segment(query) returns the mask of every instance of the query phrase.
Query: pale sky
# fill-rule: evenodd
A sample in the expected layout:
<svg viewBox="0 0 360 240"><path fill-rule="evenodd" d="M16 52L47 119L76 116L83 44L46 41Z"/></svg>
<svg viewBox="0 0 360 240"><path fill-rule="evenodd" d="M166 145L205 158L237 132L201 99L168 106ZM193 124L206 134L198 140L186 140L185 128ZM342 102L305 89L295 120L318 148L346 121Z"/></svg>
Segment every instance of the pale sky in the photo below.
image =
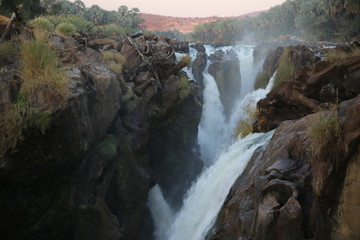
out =
<svg viewBox="0 0 360 240"><path fill-rule="evenodd" d="M191 17L230 16L238 16L243 14L261 10L266 10L273 6L283 3L286 0L209 0L82 0L85 4L87 8L95 4L106 10L116 10L121 5L127 5L129 8L136 7L140 8L140 12L169 16L186 17Z"/></svg>

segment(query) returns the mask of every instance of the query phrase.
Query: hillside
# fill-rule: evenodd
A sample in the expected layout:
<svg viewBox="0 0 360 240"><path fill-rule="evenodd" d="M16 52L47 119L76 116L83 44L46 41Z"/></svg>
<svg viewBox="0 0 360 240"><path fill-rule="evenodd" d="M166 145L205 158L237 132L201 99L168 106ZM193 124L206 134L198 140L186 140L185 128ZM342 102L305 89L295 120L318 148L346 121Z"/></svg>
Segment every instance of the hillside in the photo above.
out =
<svg viewBox="0 0 360 240"><path fill-rule="evenodd" d="M141 26L149 30L154 31L167 31L175 29L181 32L186 33L193 31L194 27L198 25L222 19L238 18L242 18L247 16L254 17L260 14L263 11L257 11L259 12L254 12L234 17L217 17L217 16L202 18L194 17L196 18L190 17L176 17L156 15L155 14L141 13L141 17L145 20Z"/></svg>

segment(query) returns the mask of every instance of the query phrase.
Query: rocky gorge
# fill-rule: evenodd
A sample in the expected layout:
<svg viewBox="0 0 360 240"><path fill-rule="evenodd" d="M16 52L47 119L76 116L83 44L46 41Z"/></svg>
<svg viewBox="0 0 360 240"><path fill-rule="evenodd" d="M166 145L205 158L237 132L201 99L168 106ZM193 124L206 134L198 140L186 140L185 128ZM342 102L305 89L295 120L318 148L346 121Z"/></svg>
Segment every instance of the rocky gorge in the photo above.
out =
<svg viewBox="0 0 360 240"><path fill-rule="evenodd" d="M241 74L241 63L234 49L215 49L211 52L201 44L191 45L196 51L196 56L191 63L192 80L182 69L189 64L186 58L176 59L175 52L189 52L189 45L159 36L145 36L139 35L86 40L80 37L52 37L53 46L60 54L62 63L67 66L70 94L62 105L57 95L42 89L36 90L30 104L52 112L49 128L40 133L29 127L16 147L5 150L0 159L0 212L2 217L0 229L5 239L152 239L155 222L151 220L147 204L149 191L155 184L160 185L168 203L176 209L180 209L192 183L200 179L200 173L208 166L202 161L198 137L203 109L206 105L203 91L207 86L206 71L216 83L226 122L230 121L235 99L246 81ZM269 78L281 67L281 59L286 59L292 70L290 77L278 82L264 98L257 102L256 118L252 127L253 132L275 131L268 143L256 149L244 171L239 172L211 229L206 232L205 239L360 239L359 226L359 156L360 57L333 60L321 59L313 46L295 45L254 50L254 62L260 62L264 57L263 70ZM0 111L5 113L8 105L15 102L22 82L17 70L19 62L15 54L5 54L1 56L0 85ZM335 117L339 131L335 135L330 130L330 139L320 147L311 133L315 123ZM167 239L179 239L169 235ZM114 68L114 63L122 68ZM220 141L220 135L214 135Z"/></svg>

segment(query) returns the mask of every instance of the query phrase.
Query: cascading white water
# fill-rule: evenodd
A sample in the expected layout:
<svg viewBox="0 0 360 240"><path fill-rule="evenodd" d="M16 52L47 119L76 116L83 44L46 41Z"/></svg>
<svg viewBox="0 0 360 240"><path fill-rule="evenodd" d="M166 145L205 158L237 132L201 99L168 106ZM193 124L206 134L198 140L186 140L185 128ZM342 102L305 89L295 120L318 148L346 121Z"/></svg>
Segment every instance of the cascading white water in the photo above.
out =
<svg viewBox="0 0 360 240"><path fill-rule="evenodd" d="M245 108L248 106L255 107L257 101L265 97L272 87L274 79L274 77L270 80L266 89L260 89L248 94L242 99L238 99L237 103L231 116L229 122L226 122L216 83L212 76L205 69L204 73L203 112L199 128L198 141L201 148L202 157L205 161L206 168L188 191L184 199L182 207L175 216L171 209L166 202L160 188L157 186L150 191L148 204L155 224L155 229L154 236L156 240L201 240L211 227L225 199L230 188L236 179L241 173L257 147L266 143L272 135L272 133L262 134L252 134L243 139L235 141L231 146L228 146L226 151L221 152L226 146L222 146L222 144L231 142L231 137L235 127L238 123L240 119L245 118L248 113ZM245 56L238 52L238 56L242 62L241 68L245 68L241 71L242 85L251 90L253 85L255 72L248 65L252 65L252 49L249 50ZM207 46L207 55L213 53L217 49ZM223 47L224 51L234 47Z"/></svg>
<svg viewBox="0 0 360 240"><path fill-rule="evenodd" d="M239 140L230 146L226 152L224 152L212 166L206 169L188 191L182 208L175 218L174 222L169 230L167 234L169 240L199 240L204 238L206 233L211 227L225 199L230 188L238 176L246 166L256 148L266 143L272 135L272 131L266 134L253 134Z"/></svg>
<svg viewBox="0 0 360 240"><path fill-rule="evenodd" d="M253 85L256 74L255 70L253 66L253 56L254 46L237 46L237 50L236 52L240 63L241 79L241 84L240 99L243 99L245 96L247 94L253 90Z"/></svg>
<svg viewBox="0 0 360 240"><path fill-rule="evenodd" d="M205 86L203 94L204 95L203 104L202 117L199 125L198 136L198 142L200 146L201 152L201 157L204 162L205 166L209 166L213 163L220 148L222 143L226 141L225 133L227 132L226 127L227 126L225 118L223 111L224 111L223 106L220 100L220 96L217 85L214 79L207 71L205 68L204 77L204 84Z"/></svg>
<svg viewBox="0 0 360 240"><path fill-rule="evenodd" d="M151 214L151 215L156 226L154 234L155 239L158 240L167 240L167 234L164 230L164 229L168 229L170 228L174 218L174 214L173 211L165 199L159 185L155 185L149 192L148 202L147 204L150 210Z"/></svg>

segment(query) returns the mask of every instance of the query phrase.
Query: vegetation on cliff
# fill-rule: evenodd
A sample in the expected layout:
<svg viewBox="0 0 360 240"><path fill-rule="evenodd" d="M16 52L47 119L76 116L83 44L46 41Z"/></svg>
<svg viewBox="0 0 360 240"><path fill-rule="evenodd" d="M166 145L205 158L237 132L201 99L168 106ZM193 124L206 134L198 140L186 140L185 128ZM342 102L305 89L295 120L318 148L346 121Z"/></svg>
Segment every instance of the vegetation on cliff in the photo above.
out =
<svg viewBox="0 0 360 240"><path fill-rule="evenodd" d="M20 65L18 73L22 81L18 92L16 93L17 97L13 103L9 103L3 106L4 113L0 117L0 131L2 132L0 140L0 155L4 154L9 148L14 148L19 140L23 138L24 132L30 128L44 133L49 126L51 112L56 110L48 106L42 99L44 94L56 96L57 106L60 108L66 104L66 100L69 94L68 77L60 63L57 55L51 47L49 41L47 33L38 29L34 31L34 37L22 38L18 46L11 42L5 42L1 44L1 54L18 54ZM16 52L16 48L20 49L18 53Z"/></svg>
<svg viewBox="0 0 360 240"><path fill-rule="evenodd" d="M286 0L283 4L273 7L269 11L261 13L256 17L248 17L240 19L220 20L200 25L196 27L192 35L195 41L206 42L220 44L232 44L241 41L255 41L273 39L285 35L292 35L304 38L308 40L331 40L335 41L339 40L344 41L344 36L350 39L360 38L360 28L358 23L360 20L360 2L355 0L350 1L346 0Z"/></svg>

